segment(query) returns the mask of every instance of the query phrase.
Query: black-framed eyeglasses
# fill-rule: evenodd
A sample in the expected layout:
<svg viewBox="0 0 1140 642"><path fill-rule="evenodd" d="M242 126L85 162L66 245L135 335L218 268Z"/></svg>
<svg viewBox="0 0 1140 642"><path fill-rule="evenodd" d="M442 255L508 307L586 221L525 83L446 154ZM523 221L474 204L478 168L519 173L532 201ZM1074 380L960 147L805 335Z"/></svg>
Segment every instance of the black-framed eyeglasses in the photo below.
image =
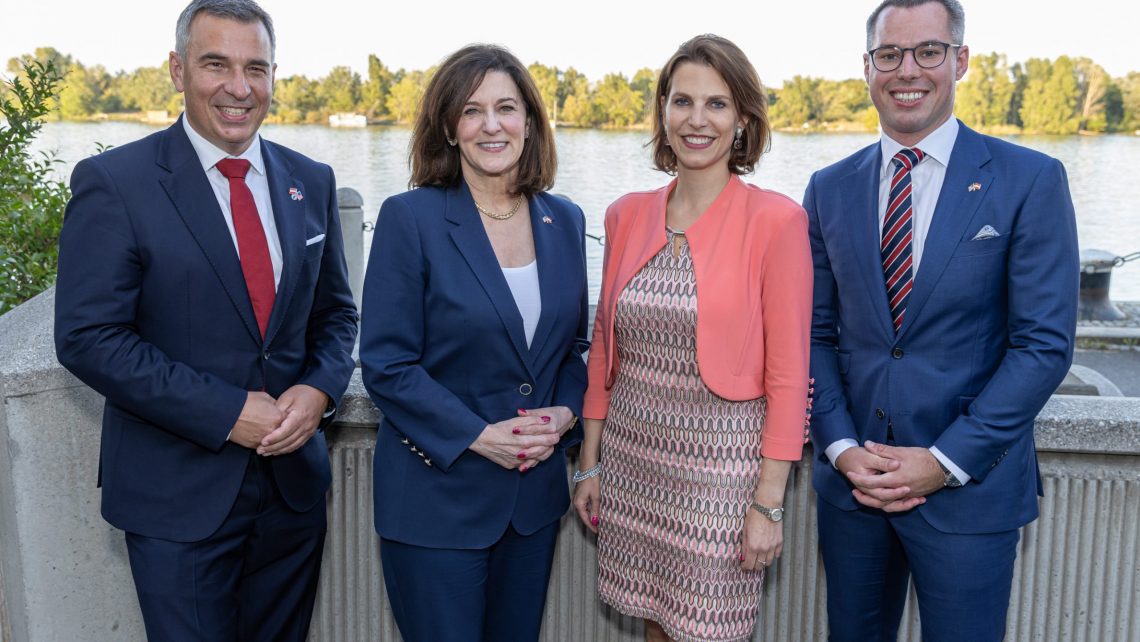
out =
<svg viewBox="0 0 1140 642"><path fill-rule="evenodd" d="M907 52L911 52L916 64L925 69L937 68L945 62L948 49L952 47L960 47L960 44L954 44L937 41L930 41L911 48L901 48L895 45L886 45L867 51L875 68L881 72L889 72L894 71L900 67Z"/></svg>

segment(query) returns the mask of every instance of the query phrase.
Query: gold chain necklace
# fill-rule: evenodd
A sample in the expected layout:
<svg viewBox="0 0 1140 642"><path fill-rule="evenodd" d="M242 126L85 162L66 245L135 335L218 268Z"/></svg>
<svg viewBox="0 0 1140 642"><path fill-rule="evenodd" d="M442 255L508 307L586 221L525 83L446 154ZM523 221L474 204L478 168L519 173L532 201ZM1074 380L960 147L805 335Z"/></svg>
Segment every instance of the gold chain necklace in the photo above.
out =
<svg viewBox="0 0 1140 642"><path fill-rule="evenodd" d="M520 207L523 200L522 195L516 198L512 207L508 212L500 214L487 209L482 206L476 201L475 206L480 213L492 219L499 220L507 220L516 214Z"/></svg>

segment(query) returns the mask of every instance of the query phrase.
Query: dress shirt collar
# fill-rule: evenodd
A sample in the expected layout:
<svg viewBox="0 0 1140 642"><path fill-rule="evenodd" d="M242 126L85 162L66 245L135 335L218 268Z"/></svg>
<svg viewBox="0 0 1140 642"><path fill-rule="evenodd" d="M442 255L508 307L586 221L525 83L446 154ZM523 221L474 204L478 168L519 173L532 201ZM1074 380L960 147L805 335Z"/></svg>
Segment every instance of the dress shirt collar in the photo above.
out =
<svg viewBox="0 0 1140 642"><path fill-rule="evenodd" d="M947 121L914 146L922 150L925 155L940 163L944 168L948 167L951 155L959 130L959 124L957 119L952 115ZM881 176L885 176L894 172L893 158L904 146L883 133L880 142L882 157Z"/></svg>
<svg viewBox="0 0 1140 642"><path fill-rule="evenodd" d="M217 162L226 158L236 158L245 159L249 161L253 170L259 174L265 175L265 168L261 150L260 133L255 137L249 147L240 155L232 156L209 141L195 131L183 113L182 122L186 133L203 168L207 172L215 166Z"/></svg>

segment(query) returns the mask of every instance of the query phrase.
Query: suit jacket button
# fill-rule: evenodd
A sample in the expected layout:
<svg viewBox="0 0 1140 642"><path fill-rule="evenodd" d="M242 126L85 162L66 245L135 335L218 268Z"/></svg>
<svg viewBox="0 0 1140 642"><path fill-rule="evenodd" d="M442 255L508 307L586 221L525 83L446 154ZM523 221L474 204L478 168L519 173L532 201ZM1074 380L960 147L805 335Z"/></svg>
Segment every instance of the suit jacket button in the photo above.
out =
<svg viewBox="0 0 1140 642"><path fill-rule="evenodd" d="M518 391L521 395L525 396L529 396L533 391L533 385L524 382L519 386Z"/></svg>
<svg viewBox="0 0 1140 642"><path fill-rule="evenodd" d="M268 360L270 358L271 354L269 350L265 350L262 355L262 356L264 360Z"/></svg>
<svg viewBox="0 0 1140 642"><path fill-rule="evenodd" d="M891 356L895 359L901 359L904 355L903 349L895 347L892 351Z"/></svg>
<svg viewBox="0 0 1140 642"><path fill-rule="evenodd" d="M879 408L878 407L875 411L875 413L876 417L881 420L885 418L885 413L883 409Z"/></svg>

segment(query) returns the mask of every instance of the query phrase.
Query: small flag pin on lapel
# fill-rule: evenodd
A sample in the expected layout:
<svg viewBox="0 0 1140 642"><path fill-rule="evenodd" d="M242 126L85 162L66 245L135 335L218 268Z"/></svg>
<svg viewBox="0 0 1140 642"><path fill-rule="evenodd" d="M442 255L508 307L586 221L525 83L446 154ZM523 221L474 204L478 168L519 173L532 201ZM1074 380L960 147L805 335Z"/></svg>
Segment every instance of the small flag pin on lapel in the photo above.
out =
<svg viewBox="0 0 1140 642"><path fill-rule="evenodd" d="M552 224L552 218L549 216L544 216L543 215L542 220L545 224Z"/></svg>
<svg viewBox="0 0 1140 642"><path fill-rule="evenodd" d="M978 182L974 182L969 185L968 190L969 192L973 192L977 191L981 189L981 184Z"/></svg>
<svg viewBox="0 0 1140 642"><path fill-rule="evenodd" d="M295 201L300 201L304 199L303 195L299 189L295 187L290 187L288 191L290 198Z"/></svg>

